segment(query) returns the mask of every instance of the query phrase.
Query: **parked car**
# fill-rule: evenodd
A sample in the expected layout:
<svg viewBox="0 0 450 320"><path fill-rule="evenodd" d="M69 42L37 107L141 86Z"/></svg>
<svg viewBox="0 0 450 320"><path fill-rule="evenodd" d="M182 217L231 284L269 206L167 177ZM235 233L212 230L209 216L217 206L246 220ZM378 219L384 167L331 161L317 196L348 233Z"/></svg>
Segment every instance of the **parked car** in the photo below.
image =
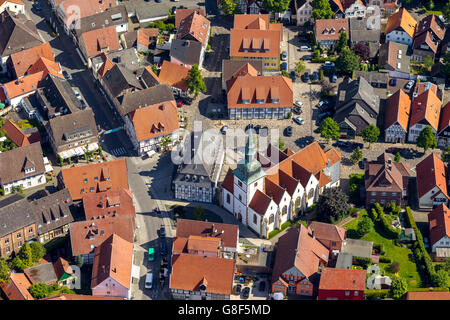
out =
<svg viewBox="0 0 450 320"><path fill-rule="evenodd" d="M193 99L187 96L181 96L181 100L184 104L189 105L191 105L193 101Z"/></svg>
<svg viewBox="0 0 450 320"><path fill-rule="evenodd" d="M311 47L307 45L303 45L299 48L303 51L311 51Z"/></svg>
<svg viewBox="0 0 450 320"><path fill-rule="evenodd" d="M81 106L83 110L87 108L86 102L84 100L80 99Z"/></svg>
<svg viewBox="0 0 450 320"><path fill-rule="evenodd" d="M410 80L405 86L405 89L410 90L413 86L415 82L414 80Z"/></svg>
<svg viewBox="0 0 450 320"><path fill-rule="evenodd" d="M81 96L78 90L74 88L73 87L73 91L76 97L81 100Z"/></svg>
<svg viewBox="0 0 450 320"><path fill-rule="evenodd" d="M335 64L334 62L326 61L325 62L322 66L322 69L325 70L334 70L335 68Z"/></svg>
<svg viewBox="0 0 450 320"><path fill-rule="evenodd" d="M295 83L296 77L296 72L295 71L291 71L290 76L290 77L293 83L294 81Z"/></svg>
<svg viewBox="0 0 450 320"><path fill-rule="evenodd" d="M259 131L259 135L262 137L267 137L268 133L268 127L264 126L266 127L262 127Z"/></svg>
<svg viewBox="0 0 450 320"><path fill-rule="evenodd" d="M228 127L229 126L225 125L220 129L220 131L222 134L226 134L226 133L228 129Z"/></svg>
<svg viewBox="0 0 450 320"><path fill-rule="evenodd" d="M290 126L286 127L285 131L285 135L289 137L292 136L292 130L293 132L292 127L293 126Z"/></svg>
<svg viewBox="0 0 450 320"><path fill-rule="evenodd" d="M332 83L336 83L337 81L337 76L336 75L332 75L331 80Z"/></svg>
<svg viewBox="0 0 450 320"><path fill-rule="evenodd" d="M248 299L249 297L250 289L249 287L245 287L242 291L242 298L244 299Z"/></svg>
<svg viewBox="0 0 450 320"><path fill-rule="evenodd" d="M292 110L294 114L302 114L302 111L300 107L297 106L292 109Z"/></svg>
<svg viewBox="0 0 450 320"><path fill-rule="evenodd" d="M320 114L319 114L318 118L319 116L319 120L321 120L331 116L331 112L327 111L328 112L324 112Z"/></svg>
<svg viewBox="0 0 450 320"><path fill-rule="evenodd" d="M352 149L356 149L358 147L361 149L365 148L363 147L365 146L361 143L359 143L353 142L351 145Z"/></svg>
<svg viewBox="0 0 450 320"><path fill-rule="evenodd" d="M282 58L281 56L282 60L283 61L287 61L287 52L285 51L282 52Z"/></svg>
<svg viewBox="0 0 450 320"><path fill-rule="evenodd" d="M153 274L152 272L148 272L146 275L145 282L145 288L148 289L152 288L153 280Z"/></svg>
<svg viewBox="0 0 450 320"><path fill-rule="evenodd" d="M395 153L400 152L400 149L395 147L390 147L386 149L386 152L393 154L397 154Z"/></svg>
<svg viewBox="0 0 450 320"><path fill-rule="evenodd" d="M287 64L288 63L285 62L281 63L281 70L287 70Z"/></svg>
<svg viewBox="0 0 450 320"><path fill-rule="evenodd" d="M165 232L165 228L164 225L161 225L160 230L160 236L161 238L165 238L166 234Z"/></svg>
<svg viewBox="0 0 450 320"><path fill-rule="evenodd" d="M313 71L312 77L312 81L318 81L319 79L319 74L316 70L314 73Z"/></svg>
<svg viewBox="0 0 450 320"><path fill-rule="evenodd" d="M293 119L294 122L300 125L304 124L304 119L298 116L294 116Z"/></svg>
<svg viewBox="0 0 450 320"><path fill-rule="evenodd" d="M238 284L235 289L235 294L238 295L241 293L242 285L240 284Z"/></svg>
<svg viewBox="0 0 450 320"><path fill-rule="evenodd" d="M302 58L302 60L312 60L313 58L313 56L311 55L304 55ZM300 48L299 51L301 51Z"/></svg>
<svg viewBox="0 0 450 320"><path fill-rule="evenodd" d="M297 100L298 101L294 101L294 106L299 107L301 108L303 105L303 103L302 102Z"/></svg>
<svg viewBox="0 0 450 320"><path fill-rule="evenodd" d="M264 292L265 291L266 281L262 280L264 281L260 281L259 286L259 290L260 292Z"/></svg>
<svg viewBox="0 0 450 320"><path fill-rule="evenodd" d="M304 72L303 76L303 80L304 82L308 82L310 79L309 73L307 72L308 71Z"/></svg>
<svg viewBox="0 0 450 320"><path fill-rule="evenodd" d="M333 145L345 150L345 149L349 149L350 147L350 143L347 141L343 141L340 140L336 141Z"/></svg>
<svg viewBox="0 0 450 320"><path fill-rule="evenodd" d="M39 2L36 2L35 5L36 10L39 11L41 10L41 6Z"/></svg>
<svg viewBox="0 0 450 320"><path fill-rule="evenodd" d="M70 79L70 76L67 71L63 70L62 73L65 79L68 80Z"/></svg>
<svg viewBox="0 0 450 320"><path fill-rule="evenodd" d="M367 160L367 158L363 158L363 160L359 161L358 166L359 164L359 168L364 170L365 168L365 164Z"/></svg>

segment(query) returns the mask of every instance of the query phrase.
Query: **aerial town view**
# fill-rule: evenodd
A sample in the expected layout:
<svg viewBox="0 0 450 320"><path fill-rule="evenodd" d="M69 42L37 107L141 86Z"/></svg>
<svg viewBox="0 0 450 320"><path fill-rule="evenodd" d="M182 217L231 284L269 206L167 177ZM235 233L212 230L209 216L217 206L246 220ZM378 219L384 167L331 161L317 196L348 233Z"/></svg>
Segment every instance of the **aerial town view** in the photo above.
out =
<svg viewBox="0 0 450 320"><path fill-rule="evenodd" d="M225 304L283 304L275 300L450 300L450 4L449 0L185 0L0 0L0 301L7 304L9 300L170 300L187 306L178 313L190 314L189 300L218 300Z"/></svg>

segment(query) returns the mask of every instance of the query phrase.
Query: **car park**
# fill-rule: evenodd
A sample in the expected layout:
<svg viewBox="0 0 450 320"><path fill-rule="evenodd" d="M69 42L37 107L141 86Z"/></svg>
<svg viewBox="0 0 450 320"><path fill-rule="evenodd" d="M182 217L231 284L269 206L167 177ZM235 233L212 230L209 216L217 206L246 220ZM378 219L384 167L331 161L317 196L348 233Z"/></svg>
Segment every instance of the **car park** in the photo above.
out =
<svg viewBox="0 0 450 320"><path fill-rule="evenodd" d="M249 287L245 287L242 291L242 298L244 299L248 299L249 297L250 292L250 288Z"/></svg>
<svg viewBox="0 0 450 320"><path fill-rule="evenodd" d="M293 121L296 123L300 125L303 125L304 123L304 119L298 116L294 116L296 117L293 117Z"/></svg>
<svg viewBox="0 0 450 320"><path fill-rule="evenodd" d="M302 114L302 111L300 107L297 106L292 109L292 110L294 114Z"/></svg>
<svg viewBox="0 0 450 320"><path fill-rule="evenodd" d="M282 52L282 58L281 56L282 60L283 61L287 61L287 52L285 51Z"/></svg>
<svg viewBox="0 0 450 320"><path fill-rule="evenodd" d="M410 80L405 86L405 89L409 90L413 87L415 82L414 80Z"/></svg>
<svg viewBox="0 0 450 320"><path fill-rule="evenodd" d="M294 101L294 106L299 107L301 108L303 105L303 103L302 102L297 100L298 101Z"/></svg>
<svg viewBox="0 0 450 320"><path fill-rule="evenodd" d="M292 136L292 131L293 131L291 126L287 126L289 127L286 127L285 131L285 135L289 137Z"/></svg>

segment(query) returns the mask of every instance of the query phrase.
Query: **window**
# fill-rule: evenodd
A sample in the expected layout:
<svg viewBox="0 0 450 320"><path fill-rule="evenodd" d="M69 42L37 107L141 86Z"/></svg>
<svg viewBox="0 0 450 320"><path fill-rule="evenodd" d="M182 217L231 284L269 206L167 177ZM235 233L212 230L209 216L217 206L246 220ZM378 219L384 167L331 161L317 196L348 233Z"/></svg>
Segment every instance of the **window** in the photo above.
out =
<svg viewBox="0 0 450 320"><path fill-rule="evenodd" d="M31 227L30 227L28 232L31 233L33 232L33 228Z"/></svg>
<svg viewBox="0 0 450 320"><path fill-rule="evenodd" d="M9 253L10 252L10 248L8 247L6 247L6 252Z"/></svg>
<svg viewBox="0 0 450 320"><path fill-rule="evenodd" d="M5 244L8 244L9 243L9 239L5 239Z"/></svg>
<svg viewBox="0 0 450 320"><path fill-rule="evenodd" d="M241 181L238 181L238 186L241 187L243 186Z"/></svg>
<svg viewBox="0 0 450 320"><path fill-rule="evenodd" d="M274 221L274 214L271 214L269 218L269 224L273 223Z"/></svg>
<svg viewBox="0 0 450 320"><path fill-rule="evenodd" d="M94 187L91 187L90 190L90 192L94 192Z"/></svg>
<svg viewBox="0 0 450 320"><path fill-rule="evenodd" d="M284 206L282 210L282 215L286 215L287 213L287 206Z"/></svg>
<svg viewBox="0 0 450 320"><path fill-rule="evenodd" d="M21 238L21 234L19 232L17 235L18 240L19 239Z"/></svg>
<svg viewBox="0 0 450 320"><path fill-rule="evenodd" d="M88 179L86 178L84 178L84 183L87 183L88 181Z"/></svg>
<svg viewBox="0 0 450 320"><path fill-rule="evenodd" d="M239 201L242 201L242 197L243 196L239 195Z"/></svg>
<svg viewBox="0 0 450 320"><path fill-rule="evenodd" d="M350 291L345 291L345 296L349 296L350 295Z"/></svg>
<svg viewBox="0 0 450 320"><path fill-rule="evenodd" d="M83 187L81 190L81 193L85 193L85 191Z"/></svg>
<svg viewBox="0 0 450 320"><path fill-rule="evenodd" d="M354 296L358 296L358 291L354 291Z"/></svg>
<svg viewBox="0 0 450 320"><path fill-rule="evenodd" d="M332 242L331 244L332 246L336 246L336 242Z"/></svg>
<svg viewBox="0 0 450 320"><path fill-rule="evenodd" d="M230 203L230 194L227 194L226 201L228 203Z"/></svg>
<svg viewBox="0 0 450 320"><path fill-rule="evenodd" d="M253 223L256 224L257 224L257 216L255 213L253 216Z"/></svg>
<svg viewBox="0 0 450 320"><path fill-rule="evenodd" d="M394 192L392 194L393 197L397 196L397 194L398 193Z"/></svg>
<svg viewBox="0 0 450 320"><path fill-rule="evenodd" d="M382 196L386 196L387 193L386 192L382 192Z"/></svg>
<svg viewBox="0 0 450 320"><path fill-rule="evenodd" d="M377 193L375 192L371 192L372 197L373 196L376 196Z"/></svg>

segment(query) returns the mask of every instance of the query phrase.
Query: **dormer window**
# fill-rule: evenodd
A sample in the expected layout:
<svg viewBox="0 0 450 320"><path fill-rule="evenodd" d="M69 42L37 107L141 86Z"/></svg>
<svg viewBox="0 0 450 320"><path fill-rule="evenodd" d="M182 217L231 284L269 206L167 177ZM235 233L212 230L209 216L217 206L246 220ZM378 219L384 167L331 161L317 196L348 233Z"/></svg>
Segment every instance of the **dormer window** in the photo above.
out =
<svg viewBox="0 0 450 320"><path fill-rule="evenodd" d="M256 99L256 103L260 104L264 103L264 99Z"/></svg>
<svg viewBox="0 0 450 320"><path fill-rule="evenodd" d="M278 98L274 98L273 100L272 98L272 103L279 103L280 102Z"/></svg>
<svg viewBox="0 0 450 320"><path fill-rule="evenodd" d="M330 34L335 34L335 30L333 27L330 31Z"/></svg>
<svg viewBox="0 0 450 320"><path fill-rule="evenodd" d="M244 104L250 104L250 100L248 99L243 99L242 102Z"/></svg>
<svg viewBox="0 0 450 320"><path fill-rule="evenodd" d="M26 174L30 173L35 171L35 167L30 167L32 168L26 168L25 171Z"/></svg>
<svg viewBox="0 0 450 320"><path fill-rule="evenodd" d="M322 33L323 34L328 34L328 32L329 34L328 29L324 29Z"/></svg>

